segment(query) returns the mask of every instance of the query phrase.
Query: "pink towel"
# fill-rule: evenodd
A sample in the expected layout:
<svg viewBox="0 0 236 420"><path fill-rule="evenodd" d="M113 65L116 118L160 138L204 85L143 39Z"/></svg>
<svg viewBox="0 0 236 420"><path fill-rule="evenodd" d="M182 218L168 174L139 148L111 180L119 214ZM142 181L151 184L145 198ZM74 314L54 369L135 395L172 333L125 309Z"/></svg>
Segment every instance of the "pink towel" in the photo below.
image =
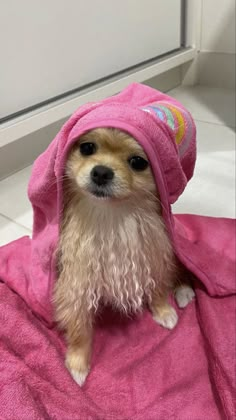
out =
<svg viewBox="0 0 236 420"><path fill-rule="evenodd" d="M234 415L235 319L235 247L233 230L235 225L233 220L184 215L174 217L171 212L171 205L183 191L193 172L195 160L195 127L190 115L177 101L151 88L136 84L132 84L118 95L97 103L91 103L81 107L68 121L48 148L35 162L29 186L29 195L34 211L33 239L25 237L0 249L1 338L0 347L0 412L4 419L153 419L232 419ZM94 343L92 369L84 388L80 389L73 381L64 366L65 345L52 322L51 292L56 278L54 252L57 244L62 201L62 184L61 179L68 150L81 134L92 128L102 126L120 128L132 134L143 147L150 160L162 202L164 219L176 253L185 266L196 276L195 284L197 299L184 310L179 312L180 321L173 331L164 330L155 323L148 312L133 320L122 319L110 313L101 320L97 326Z"/></svg>

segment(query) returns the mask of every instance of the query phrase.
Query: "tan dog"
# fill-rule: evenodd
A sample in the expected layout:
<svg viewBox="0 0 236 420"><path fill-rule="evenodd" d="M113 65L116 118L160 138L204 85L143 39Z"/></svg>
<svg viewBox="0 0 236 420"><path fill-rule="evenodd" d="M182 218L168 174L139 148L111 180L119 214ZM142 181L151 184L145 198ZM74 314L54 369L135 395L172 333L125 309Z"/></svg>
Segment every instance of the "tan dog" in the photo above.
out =
<svg viewBox="0 0 236 420"><path fill-rule="evenodd" d="M94 316L100 304L110 304L117 309L126 313L142 311L144 303L148 304L155 320L164 327L171 329L177 324L177 315L175 310L168 302L168 296L181 278L180 269L173 252L162 218L162 210L152 173L147 157L138 142L127 134L116 129L100 128L89 132L81 137L71 151L68 157L64 182L64 207L58 252L58 279L55 286L54 297L56 320L65 332L68 345L66 364L74 379L79 385L83 384L89 371L92 342ZM187 284L176 288L176 298L180 307L184 307L195 296L193 291Z"/></svg>

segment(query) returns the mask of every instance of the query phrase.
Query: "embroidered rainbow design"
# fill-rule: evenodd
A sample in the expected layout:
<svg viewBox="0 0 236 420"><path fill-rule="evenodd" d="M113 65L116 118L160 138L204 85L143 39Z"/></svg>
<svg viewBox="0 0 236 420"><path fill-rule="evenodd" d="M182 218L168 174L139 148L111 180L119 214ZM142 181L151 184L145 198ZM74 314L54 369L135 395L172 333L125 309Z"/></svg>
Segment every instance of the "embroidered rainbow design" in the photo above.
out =
<svg viewBox="0 0 236 420"><path fill-rule="evenodd" d="M142 110L149 113L155 117L159 119L165 123L173 130L175 138L176 144L178 148L180 156L182 156L188 148L194 133L193 132L194 128L192 120L190 114L176 105L165 101L162 101L150 104L142 108Z"/></svg>

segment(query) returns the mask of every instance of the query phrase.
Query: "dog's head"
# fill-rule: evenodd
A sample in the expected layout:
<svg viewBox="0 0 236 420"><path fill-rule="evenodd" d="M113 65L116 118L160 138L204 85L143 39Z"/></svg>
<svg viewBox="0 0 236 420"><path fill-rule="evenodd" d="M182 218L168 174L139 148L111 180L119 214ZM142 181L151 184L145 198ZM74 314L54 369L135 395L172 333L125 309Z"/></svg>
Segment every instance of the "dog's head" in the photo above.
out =
<svg viewBox="0 0 236 420"><path fill-rule="evenodd" d="M93 196L98 199L117 200L125 199L133 197L140 198L148 194L156 195L156 188L150 165L146 155L141 147L136 140L126 133L117 129L109 128L99 128L90 131L80 137L72 149L68 157L66 169L67 175L75 184L81 194Z"/></svg>

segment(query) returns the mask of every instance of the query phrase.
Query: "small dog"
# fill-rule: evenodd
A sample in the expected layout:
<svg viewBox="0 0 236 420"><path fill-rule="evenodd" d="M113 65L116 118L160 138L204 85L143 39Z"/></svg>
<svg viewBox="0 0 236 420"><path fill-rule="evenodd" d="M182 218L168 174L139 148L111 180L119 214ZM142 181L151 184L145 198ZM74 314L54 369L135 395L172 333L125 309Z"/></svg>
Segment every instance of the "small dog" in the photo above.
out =
<svg viewBox="0 0 236 420"><path fill-rule="evenodd" d="M74 379L79 385L83 384L89 371L91 353L94 317L101 303L108 304L126 313L136 313L142 310L144 303L148 304L155 320L164 327L171 329L177 324L177 312L168 302L168 296L175 287L181 274L181 268L175 257L162 217L162 209L150 166L146 155L136 140L126 133L113 128L100 128L91 131L82 136L73 147L68 156L64 181L64 206L58 251L58 277L54 292L55 318L61 328L65 331L68 347L66 358L66 365ZM189 285L181 285L174 290L179 307L185 307L195 294Z"/></svg>

